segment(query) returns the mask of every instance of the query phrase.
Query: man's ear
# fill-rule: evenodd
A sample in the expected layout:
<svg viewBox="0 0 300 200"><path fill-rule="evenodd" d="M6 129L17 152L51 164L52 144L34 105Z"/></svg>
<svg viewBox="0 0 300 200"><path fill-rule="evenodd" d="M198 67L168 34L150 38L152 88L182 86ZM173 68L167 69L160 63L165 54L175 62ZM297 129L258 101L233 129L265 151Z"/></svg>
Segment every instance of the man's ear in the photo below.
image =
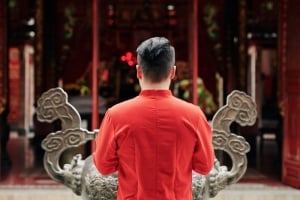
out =
<svg viewBox="0 0 300 200"><path fill-rule="evenodd" d="M176 66L174 65L171 70L170 74L170 78L171 80L175 78L176 74Z"/></svg>
<svg viewBox="0 0 300 200"><path fill-rule="evenodd" d="M142 70L140 66L138 65L136 65L136 75L138 79L141 79L142 77Z"/></svg>

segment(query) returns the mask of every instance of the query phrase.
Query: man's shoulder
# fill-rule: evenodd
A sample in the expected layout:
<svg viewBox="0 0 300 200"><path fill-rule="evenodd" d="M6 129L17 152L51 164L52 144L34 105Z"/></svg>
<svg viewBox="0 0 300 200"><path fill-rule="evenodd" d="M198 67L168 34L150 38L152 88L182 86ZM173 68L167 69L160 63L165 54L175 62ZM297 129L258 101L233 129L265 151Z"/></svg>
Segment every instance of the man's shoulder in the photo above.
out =
<svg viewBox="0 0 300 200"><path fill-rule="evenodd" d="M118 103L109 108L110 112L116 112L120 111L124 109L131 108L132 106L133 105L134 105L136 101L136 96L135 98L129 99Z"/></svg>
<svg viewBox="0 0 300 200"><path fill-rule="evenodd" d="M192 103L179 98L175 97L175 101L174 99L175 104L174 104L178 111L179 112L182 114L186 113L189 117L201 116L203 117L205 116L203 111L202 110L199 106Z"/></svg>
<svg viewBox="0 0 300 200"><path fill-rule="evenodd" d="M198 110L199 108L199 106L187 101L174 96L174 98L173 98L175 103L179 106L181 106L187 109Z"/></svg>

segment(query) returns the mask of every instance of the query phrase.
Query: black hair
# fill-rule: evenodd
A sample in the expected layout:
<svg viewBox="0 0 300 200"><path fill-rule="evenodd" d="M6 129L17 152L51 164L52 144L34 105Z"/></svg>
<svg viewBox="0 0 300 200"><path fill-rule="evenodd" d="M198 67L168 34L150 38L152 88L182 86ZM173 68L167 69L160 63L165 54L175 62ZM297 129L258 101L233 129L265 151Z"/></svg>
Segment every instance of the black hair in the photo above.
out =
<svg viewBox="0 0 300 200"><path fill-rule="evenodd" d="M155 83L159 82L168 77L172 68L175 64L175 52L174 47L170 44L169 40L163 37L153 37L146 40L139 45L137 49L138 65L140 65L144 75L147 78L151 81Z"/></svg>

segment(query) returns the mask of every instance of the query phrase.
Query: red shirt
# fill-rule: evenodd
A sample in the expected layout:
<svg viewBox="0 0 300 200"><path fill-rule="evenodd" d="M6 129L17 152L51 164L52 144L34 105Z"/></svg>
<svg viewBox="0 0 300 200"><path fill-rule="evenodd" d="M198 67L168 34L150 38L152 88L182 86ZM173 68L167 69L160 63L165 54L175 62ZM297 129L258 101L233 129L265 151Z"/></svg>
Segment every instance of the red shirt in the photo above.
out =
<svg viewBox="0 0 300 200"><path fill-rule="evenodd" d="M130 100L121 103L110 108L105 115L96 140L96 149L93 155L94 162L97 168L102 175L107 175L117 171L118 173L118 187L117 196L118 200L192 200L192 170L205 175L212 169L214 158L214 153L212 143L212 131L210 126L207 121L205 116L199 107L174 97L170 90L142 90L140 95Z"/></svg>

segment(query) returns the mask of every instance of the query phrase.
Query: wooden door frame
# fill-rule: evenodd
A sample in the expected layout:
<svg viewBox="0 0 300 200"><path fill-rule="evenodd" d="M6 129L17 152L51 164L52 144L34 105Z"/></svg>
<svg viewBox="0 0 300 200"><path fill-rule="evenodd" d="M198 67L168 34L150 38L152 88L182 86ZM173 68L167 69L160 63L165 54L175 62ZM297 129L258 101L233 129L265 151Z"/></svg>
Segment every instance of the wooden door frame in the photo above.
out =
<svg viewBox="0 0 300 200"><path fill-rule="evenodd" d="M280 1L279 30L279 53L280 79L280 97L281 107L284 119L283 143L282 172L282 181L286 184L300 189L300 111L300 88L300 70L299 65L300 59L298 53L300 50L297 45L300 40L300 31L297 25L300 21L300 15L297 14L300 7L295 1L281 0Z"/></svg>

